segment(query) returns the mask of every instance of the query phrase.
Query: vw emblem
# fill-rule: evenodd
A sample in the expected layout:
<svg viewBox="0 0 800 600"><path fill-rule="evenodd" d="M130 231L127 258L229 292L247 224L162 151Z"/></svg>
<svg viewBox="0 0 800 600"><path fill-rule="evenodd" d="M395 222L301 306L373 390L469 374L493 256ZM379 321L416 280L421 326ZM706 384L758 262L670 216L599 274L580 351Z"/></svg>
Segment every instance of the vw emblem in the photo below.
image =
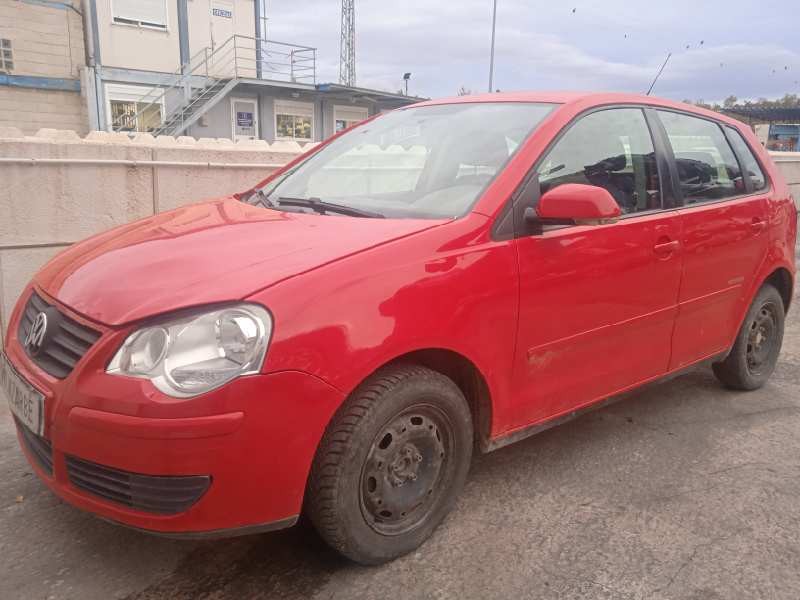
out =
<svg viewBox="0 0 800 600"><path fill-rule="evenodd" d="M41 348L45 338L48 323L47 316L44 312L38 312L24 342L24 344L30 353L34 354L38 353Z"/></svg>

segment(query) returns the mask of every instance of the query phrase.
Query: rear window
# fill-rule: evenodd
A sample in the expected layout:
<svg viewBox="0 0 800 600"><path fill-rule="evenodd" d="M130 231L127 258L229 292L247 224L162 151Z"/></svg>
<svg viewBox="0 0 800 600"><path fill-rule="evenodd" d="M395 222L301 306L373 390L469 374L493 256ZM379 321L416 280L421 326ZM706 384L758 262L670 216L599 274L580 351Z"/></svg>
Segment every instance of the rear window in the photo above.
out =
<svg viewBox="0 0 800 600"><path fill-rule="evenodd" d="M760 191L767 188L767 182L763 171L749 146L741 134L736 129L728 127L727 129L731 143L742 161L743 170L748 174L753 187L753 191Z"/></svg>
<svg viewBox="0 0 800 600"><path fill-rule="evenodd" d="M719 125L708 120L668 111L658 111L666 131L675 156L684 202L690 204L713 201L744 194L746 191L740 168L736 157Z"/></svg>

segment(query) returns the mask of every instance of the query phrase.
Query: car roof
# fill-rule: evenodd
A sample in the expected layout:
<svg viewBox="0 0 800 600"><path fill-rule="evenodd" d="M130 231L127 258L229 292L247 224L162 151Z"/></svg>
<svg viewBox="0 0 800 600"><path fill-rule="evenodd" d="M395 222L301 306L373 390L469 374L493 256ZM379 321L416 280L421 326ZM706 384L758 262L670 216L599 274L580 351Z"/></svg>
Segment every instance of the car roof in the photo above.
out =
<svg viewBox="0 0 800 600"><path fill-rule="evenodd" d="M648 105L657 108L667 108L691 113L731 124L738 127L743 124L739 121L723 114L685 103L657 97L640 94L609 92L551 91L519 91L490 93L444 98L425 101L410 106L424 106L459 103L498 102L525 102L548 103L567 105L574 105L583 109L612 104L629 104Z"/></svg>

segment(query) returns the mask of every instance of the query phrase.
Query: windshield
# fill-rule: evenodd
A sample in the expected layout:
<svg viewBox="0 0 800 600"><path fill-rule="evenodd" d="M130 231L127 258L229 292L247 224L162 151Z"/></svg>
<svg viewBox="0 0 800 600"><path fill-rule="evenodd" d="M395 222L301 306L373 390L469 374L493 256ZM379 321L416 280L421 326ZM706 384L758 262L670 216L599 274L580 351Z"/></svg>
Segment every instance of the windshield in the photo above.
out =
<svg viewBox="0 0 800 600"><path fill-rule="evenodd" d="M552 104L498 102L494 103L462 103L418 107L394 111L347 132L289 171L269 183L248 201L259 202L285 210L310 210L326 203L336 209L348 208L363 212L363 216L380 216L396 218L445 218L461 216L467 212L483 190L533 130L553 108Z"/></svg>

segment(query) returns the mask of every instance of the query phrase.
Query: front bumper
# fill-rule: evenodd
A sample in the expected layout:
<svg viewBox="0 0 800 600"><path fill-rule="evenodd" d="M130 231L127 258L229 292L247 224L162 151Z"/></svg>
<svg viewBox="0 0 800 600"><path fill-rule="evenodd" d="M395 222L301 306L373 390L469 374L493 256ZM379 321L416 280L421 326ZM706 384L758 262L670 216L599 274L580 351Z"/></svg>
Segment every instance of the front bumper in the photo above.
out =
<svg viewBox="0 0 800 600"><path fill-rule="evenodd" d="M300 512L309 469L325 427L344 398L341 392L315 377L297 370L243 377L205 395L187 401L164 397L148 381L105 374L105 360L128 332L107 331L65 380L56 380L42 371L27 357L15 336L17 314L11 319L5 352L20 374L45 394L45 441L51 448L51 472L19 431L20 442L31 465L48 487L66 501L108 520L153 533L191 537L236 535L291 526ZM95 493L75 479L74 463L92 464L136 476L170 478L200 476L209 478L207 489L186 509L173 514L158 514L112 496Z"/></svg>

